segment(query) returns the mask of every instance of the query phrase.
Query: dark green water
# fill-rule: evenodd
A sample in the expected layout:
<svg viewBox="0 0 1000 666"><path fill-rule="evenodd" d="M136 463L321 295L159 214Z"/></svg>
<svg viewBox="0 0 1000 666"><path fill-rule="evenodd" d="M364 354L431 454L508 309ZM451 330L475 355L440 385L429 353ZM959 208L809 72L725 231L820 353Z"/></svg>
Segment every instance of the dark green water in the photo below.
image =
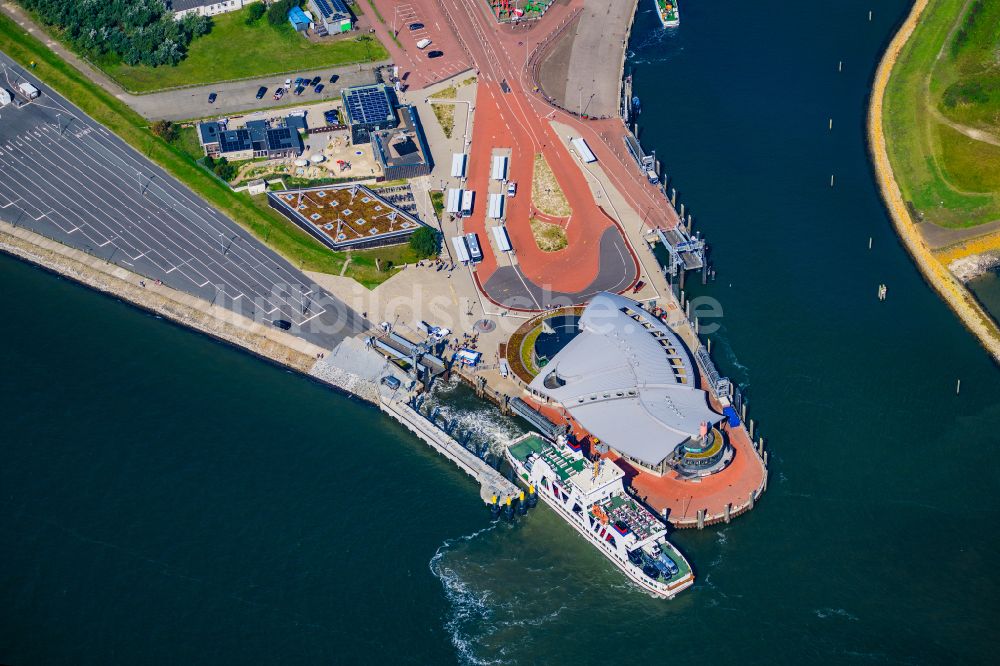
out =
<svg viewBox="0 0 1000 666"><path fill-rule="evenodd" d="M772 454L771 486L755 511L724 528L674 535L697 569L698 585L673 602L656 601L632 590L606 561L545 508L514 525L490 527L476 489L461 473L377 413L296 376L32 268L0 256L0 281L7 311L0 341L0 433L0 663L37 664L320 662L649 663L929 663L990 661L1000 609L998 566L1000 372L921 279L896 241L873 185L863 142L865 95L878 52L907 8L905 2L880 2L869 24L866 4L687 2L680 32L665 38L642 0L632 46L646 147L655 149L713 246L719 281L697 291L721 300L726 314L714 343L719 364L745 387ZM464 391L447 387L438 398L461 429L481 436L511 434L515 426L474 405ZM880 282L890 286L886 303L874 299Z"/></svg>

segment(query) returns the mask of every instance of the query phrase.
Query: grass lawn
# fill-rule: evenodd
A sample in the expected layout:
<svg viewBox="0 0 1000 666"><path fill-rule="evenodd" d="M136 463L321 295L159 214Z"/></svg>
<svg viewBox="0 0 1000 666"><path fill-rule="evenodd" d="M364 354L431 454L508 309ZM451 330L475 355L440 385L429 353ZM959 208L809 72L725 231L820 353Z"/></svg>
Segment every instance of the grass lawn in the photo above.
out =
<svg viewBox="0 0 1000 666"><path fill-rule="evenodd" d="M339 275L347 253L331 251L271 209L263 196L253 197L236 193L196 163L191 154L190 138L180 137L172 143L167 143L151 134L144 119L115 97L91 82L85 75L68 64L5 15L0 14L0 50L25 67L32 61L38 63L33 73L92 117L177 178L204 199L266 243L299 268ZM397 265L410 261L413 252L405 245L355 253L346 274L369 288L382 282L392 275L392 271L375 270L375 258L383 258Z"/></svg>
<svg viewBox="0 0 1000 666"><path fill-rule="evenodd" d="M181 63L173 67L130 66L117 62L100 62L102 69L130 92L148 92L160 89L269 75L386 59L388 55L384 47L372 36L365 34L362 42L355 36L315 43L298 34L287 22L276 28L263 19L252 26L245 25L245 10L214 16L211 32L192 41L188 55Z"/></svg>
<svg viewBox="0 0 1000 666"><path fill-rule="evenodd" d="M435 214L440 218L445 209L445 195L443 191L433 191L429 193Z"/></svg>
<svg viewBox="0 0 1000 666"><path fill-rule="evenodd" d="M564 217L571 215L572 211L567 200L543 155L540 153L535 155L532 186L532 201L541 212L550 215Z"/></svg>
<svg viewBox="0 0 1000 666"><path fill-rule="evenodd" d="M431 106L435 116L441 127L445 136L450 139L453 135L455 123L455 110L454 105L450 104L432 103Z"/></svg>
<svg viewBox="0 0 1000 666"><path fill-rule="evenodd" d="M540 250L544 252L552 252L560 250L566 247L568 243L565 230L560 225L546 222L533 217L530 220L530 225L533 235L535 241Z"/></svg>
<svg viewBox="0 0 1000 666"><path fill-rule="evenodd" d="M918 218L946 227L971 227L1000 218L1000 148L972 139L948 124L955 123L1000 137L1000 94L995 84L1000 81L1000 64L995 56L1000 37L1000 3L983 0L980 10L970 17L965 0L932 0L893 68L886 91L883 120L889 156L897 182L904 197Z"/></svg>

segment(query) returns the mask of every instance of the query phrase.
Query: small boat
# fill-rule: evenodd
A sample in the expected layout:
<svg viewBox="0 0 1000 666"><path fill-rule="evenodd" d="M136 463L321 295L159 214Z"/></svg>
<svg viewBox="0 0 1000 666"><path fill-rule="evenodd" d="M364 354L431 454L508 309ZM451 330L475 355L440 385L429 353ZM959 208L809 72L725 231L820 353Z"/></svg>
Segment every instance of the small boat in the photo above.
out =
<svg viewBox="0 0 1000 666"><path fill-rule="evenodd" d="M659 18L664 27L676 27L680 25L680 21L678 4L678 0L654 0Z"/></svg>

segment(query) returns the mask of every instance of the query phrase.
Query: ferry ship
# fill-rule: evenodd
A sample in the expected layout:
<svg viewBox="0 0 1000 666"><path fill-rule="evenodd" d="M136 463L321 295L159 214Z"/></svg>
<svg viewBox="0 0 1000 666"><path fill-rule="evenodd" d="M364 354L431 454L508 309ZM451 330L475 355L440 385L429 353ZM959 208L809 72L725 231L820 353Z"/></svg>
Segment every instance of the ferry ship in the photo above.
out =
<svg viewBox="0 0 1000 666"><path fill-rule="evenodd" d="M654 0L659 18L664 27L676 27L680 25L680 21L678 4L678 0Z"/></svg>
<svg viewBox="0 0 1000 666"><path fill-rule="evenodd" d="M594 464L560 437L559 442L553 442L536 433L530 433L507 444L505 454L521 483L529 487L529 495L540 497L644 591L656 597L671 598L693 584L694 576L689 563L666 539L667 527L662 521L626 492L624 484L624 471L611 461L599 460Z"/></svg>

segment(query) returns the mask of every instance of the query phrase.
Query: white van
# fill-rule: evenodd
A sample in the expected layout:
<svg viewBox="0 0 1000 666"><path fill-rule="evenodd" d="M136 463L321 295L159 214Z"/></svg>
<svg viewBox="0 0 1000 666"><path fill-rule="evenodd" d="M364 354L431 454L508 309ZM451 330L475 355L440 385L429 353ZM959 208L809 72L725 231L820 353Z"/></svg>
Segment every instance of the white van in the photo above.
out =
<svg viewBox="0 0 1000 666"><path fill-rule="evenodd" d="M432 40L425 38L418 41L416 45L418 49L424 49L432 43Z"/></svg>

